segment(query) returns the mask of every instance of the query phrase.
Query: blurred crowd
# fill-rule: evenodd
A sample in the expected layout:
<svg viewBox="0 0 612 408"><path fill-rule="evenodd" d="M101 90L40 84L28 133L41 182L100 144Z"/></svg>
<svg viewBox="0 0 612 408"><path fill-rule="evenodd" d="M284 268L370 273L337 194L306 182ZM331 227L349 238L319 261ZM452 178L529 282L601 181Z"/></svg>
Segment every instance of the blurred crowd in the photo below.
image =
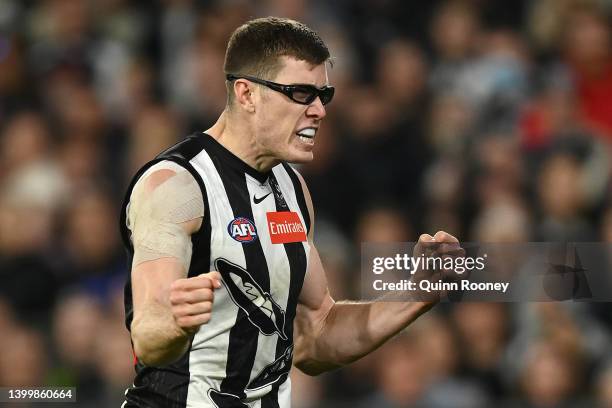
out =
<svg viewBox="0 0 612 408"><path fill-rule="evenodd" d="M250 18L273 15L295 18L318 30L335 56L329 79L338 91L316 140L315 161L299 167L310 187L316 210L316 240L336 299L359 298L359 250L361 241L415 241L421 232L449 231L464 241L508 242L545 241L612 242L612 3L605 0L512 0L416 1L386 0L133 1L123 0L0 0L0 386L76 385L80 407L118 407L134 375L129 336L123 324L123 288L127 267L118 232L118 211L127 182L142 164L190 133L208 129L227 102L222 65L226 42L232 30ZM459 407L612 407L612 309L606 303L441 304L389 344L350 367L315 378L293 372L294 407Z"/></svg>

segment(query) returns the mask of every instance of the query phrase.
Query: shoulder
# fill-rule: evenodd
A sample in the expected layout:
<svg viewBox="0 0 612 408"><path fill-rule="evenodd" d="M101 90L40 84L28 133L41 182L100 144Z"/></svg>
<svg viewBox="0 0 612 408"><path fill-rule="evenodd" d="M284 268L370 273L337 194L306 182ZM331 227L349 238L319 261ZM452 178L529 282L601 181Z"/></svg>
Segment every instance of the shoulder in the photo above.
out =
<svg viewBox="0 0 612 408"><path fill-rule="evenodd" d="M178 176L182 176L181 178L190 183L198 183L187 169L181 165L171 160L162 160L148 167L138 178L134 187L134 191L138 188L144 188L149 192L154 190L159 186L171 178Z"/></svg>
<svg viewBox="0 0 612 408"><path fill-rule="evenodd" d="M157 158L166 158L188 162L196 156L204 149L205 151L206 139L210 137L206 133L200 132L191 134L158 155Z"/></svg>
<svg viewBox="0 0 612 408"><path fill-rule="evenodd" d="M132 190L130 197L129 213L131 218L138 213L179 223L192 219L202 217L204 213L204 205L203 194L197 181L189 171L177 163L170 161L161 161L149 167L140 177Z"/></svg>

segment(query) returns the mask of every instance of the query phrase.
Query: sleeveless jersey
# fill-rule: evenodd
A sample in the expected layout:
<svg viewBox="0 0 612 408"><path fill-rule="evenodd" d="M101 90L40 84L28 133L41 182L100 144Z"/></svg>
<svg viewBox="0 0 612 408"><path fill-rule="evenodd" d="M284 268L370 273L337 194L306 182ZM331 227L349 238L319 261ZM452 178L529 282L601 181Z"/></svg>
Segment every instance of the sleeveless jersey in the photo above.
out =
<svg viewBox="0 0 612 408"><path fill-rule="evenodd" d="M288 374L292 364L293 346L293 321L308 262L309 246L306 237L311 224L301 184L294 170L287 163L281 163L268 172L261 173L249 166L207 134L199 133L191 136L162 153L138 172L129 187L121 213L121 228L123 240L128 252L130 268L132 263L133 249L126 219L131 191L139 178L151 165L164 160L174 161L190 172L201 188L205 211L201 229L191 237L193 248L188 278L217 269L223 278L222 288L216 290L210 322L201 327L192 339L188 352L178 362L162 367L149 367L136 360L136 376L133 386L126 391L125 407L162 407L166 408L193 407L290 407L290 386ZM132 299L131 284L129 276L125 288L126 325L129 331L132 318Z"/></svg>

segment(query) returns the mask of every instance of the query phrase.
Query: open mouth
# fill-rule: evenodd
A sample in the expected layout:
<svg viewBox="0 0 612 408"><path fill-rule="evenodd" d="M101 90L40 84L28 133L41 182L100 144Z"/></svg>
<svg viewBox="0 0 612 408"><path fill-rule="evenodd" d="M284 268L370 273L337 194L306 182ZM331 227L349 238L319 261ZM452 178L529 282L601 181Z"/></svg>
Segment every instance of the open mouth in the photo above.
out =
<svg viewBox="0 0 612 408"><path fill-rule="evenodd" d="M297 132L296 133L299 138L302 142L309 143L313 143L313 140L315 136L317 129L317 128L312 127L308 127L302 129Z"/></svg>

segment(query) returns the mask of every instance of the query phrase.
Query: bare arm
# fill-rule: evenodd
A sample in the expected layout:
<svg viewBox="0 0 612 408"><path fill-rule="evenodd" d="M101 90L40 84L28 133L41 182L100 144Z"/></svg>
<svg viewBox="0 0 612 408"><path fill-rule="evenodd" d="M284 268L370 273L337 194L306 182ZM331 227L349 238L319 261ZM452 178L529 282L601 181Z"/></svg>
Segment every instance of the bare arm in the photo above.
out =
<svg viewBox="0 0 612 408"><path fill-rule="evenodd" d="M135 353L139 360L148 365L163 365L177 360L187 350L189 343L189 334L177 325L171 312L171 305L169 299L170 286L173 281L185 277L186 273L180 263L170 258L146 262L135 267L132 271L132 284L134 311L134 316L131 326L131 334Z"/></svg>
<svg viewBox="0 0 612 408"><path fill-rule="evenodd" d="M308 269L298 304L295 327L295 345L294 364L306 374L315 375L348 364L372 352L415 320L423 313L432 308L436 302L402 302L398 301L382 302L335 302L330 295L327 285L327 280L317 251L312 241L312 227L308 237L311 248ZM303 180L302 181L312 221L313 221L311 200ZM436 240L455 238L439 231L436 235ZM433 237L424 233L419 241L433 241Z"/></svg>
<svg viewBox="0 0 612 408"><path fill-rule="evenodd" d="M305 282L296 316L295 365L305 373L315 375L350 363L370 353L407 326L423 313L432 307L433 303L399 302L335 302L327 289L323 269L316 248L311 245L310 263L307 280Z"/></svg>
<svg viewBox="0 0 612 408"><path fill-rule="evenodd" d="M131 277L134 315L131 325L131 333L135 354L146 365L164 365L177 360L185 353L189 345L191 335L210 318L214 289L219 283L216 275L206 274L193 278L186 278L191 256L191 243L190 236L200 228L203 217L203 207L202 198L196 183L190 176L174 169L161 168L155 170L138 182L132 195L128 217L134 246L134 259Z"/></svg>

